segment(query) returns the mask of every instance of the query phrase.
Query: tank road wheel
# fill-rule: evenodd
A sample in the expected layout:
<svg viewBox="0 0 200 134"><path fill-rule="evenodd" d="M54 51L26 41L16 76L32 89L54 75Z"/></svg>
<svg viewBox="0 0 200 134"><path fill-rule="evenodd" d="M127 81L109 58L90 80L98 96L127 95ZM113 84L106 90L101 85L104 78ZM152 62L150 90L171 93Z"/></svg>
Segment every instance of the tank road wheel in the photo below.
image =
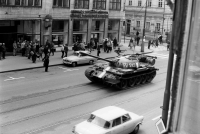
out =
<svg viewBox="0 0 200 134"><path fill-rule="evenodd" d="M156 75L156 71L155 71L151 73L149 77L148 82L151 82Z"/></svg>
<svg viewBox="0 0 200 134"><path fill-rule="evenodd" d="M95 71L89 68L87 70L86 68L85 75L91 82L96 82L96 80L92 77L92 73Z"/></svg>
<svg viewBox="0 0 200 134"><path fill-rule="evenodd" d="M144 84L146 81L147 80L147 76L146 75L142 75L141 78L141 84Z"/></svg>
<svg viewBox="0 0 200 134"><path fill-rule="evenodd" d="M137 76L136 79L136 85L139 85L140 84L142 79L141 76Z"/></svg>
<svg viewBox="0 0 200 134"><path fill-rule="evenodd" d="M132 77L134 78L130 78L128 81L128 85L129 87L133 87L136 83L136 77Z"/></svg>
<svg viewBox="0 0 200 134"><path fill-rule="evenodd" d="M117 88L122 89L126 89L127 85L127 80L123 79L122 80L121 78L120 83L117 84Z"/></svg>

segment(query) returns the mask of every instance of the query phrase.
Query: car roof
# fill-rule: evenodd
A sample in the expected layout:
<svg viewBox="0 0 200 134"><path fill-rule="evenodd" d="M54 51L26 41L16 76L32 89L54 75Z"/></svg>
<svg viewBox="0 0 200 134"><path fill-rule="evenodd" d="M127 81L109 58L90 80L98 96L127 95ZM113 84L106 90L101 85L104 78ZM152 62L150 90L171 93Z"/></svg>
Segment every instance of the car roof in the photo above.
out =
<svg viewBox="0 0 200 134"><path fill-rule="evenodd" d="M92 113L92 114L101 118L107 121L110 121L117 118L118 117L119 117L128 113L129 112L121 108L114 106L109 106L95 111Z"/></svg>
<svg viewBox="0 0 200 134"><path fill-rule="evenodd" d="M89 51L75 51L75 53L80 53L81 52L89 54Z"/></svg>

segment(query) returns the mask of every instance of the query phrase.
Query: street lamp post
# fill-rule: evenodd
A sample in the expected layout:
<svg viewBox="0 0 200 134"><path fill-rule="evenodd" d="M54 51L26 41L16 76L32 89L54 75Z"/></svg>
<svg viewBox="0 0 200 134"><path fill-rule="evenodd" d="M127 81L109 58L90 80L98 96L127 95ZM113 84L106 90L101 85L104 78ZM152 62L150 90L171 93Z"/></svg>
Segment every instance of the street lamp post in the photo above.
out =
<svg viewBox="0 0 200 134"><path fill-rule="evenodd" d="M147 8L147 0L146 0L145 9L144 21L143 30L142 41L141 48L141 52L144 52L144 42L145 32L145 28L146 18L146 14L147 10L146 12Z"/></svg>

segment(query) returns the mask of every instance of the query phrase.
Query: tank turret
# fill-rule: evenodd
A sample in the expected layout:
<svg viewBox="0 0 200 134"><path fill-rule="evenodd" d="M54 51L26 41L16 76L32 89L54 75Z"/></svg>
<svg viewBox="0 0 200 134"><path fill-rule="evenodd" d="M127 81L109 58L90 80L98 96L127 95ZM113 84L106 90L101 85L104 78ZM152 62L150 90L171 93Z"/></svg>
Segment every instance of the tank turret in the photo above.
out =
<svg viewBox="0 0 200 134"><path fill-rule="evenodd" d="M154 67L156 57L146 55L142 54L130 54L118 56L114 58L110 59L106 59L91 55L89 54L83 53L81 53L89 56L94 57L100 60L107 61L103 63L98 63L93 66L86 69L85 74L87 78L93 82L97 82L101 81L110 85L114 85L120 89L124 89L128 87L132 87L139 84L143 84L149 82L151 82L156 75L156 70L159 70Z"/></svg>

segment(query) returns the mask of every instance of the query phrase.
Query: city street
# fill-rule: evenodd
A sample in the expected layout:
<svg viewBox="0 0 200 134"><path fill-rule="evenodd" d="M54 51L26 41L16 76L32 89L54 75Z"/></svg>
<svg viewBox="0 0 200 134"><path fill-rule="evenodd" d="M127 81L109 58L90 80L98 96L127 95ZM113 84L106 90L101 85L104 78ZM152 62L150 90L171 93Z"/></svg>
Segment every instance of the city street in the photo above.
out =
<svg viewBox="0 0 200 134"><path fill-rule="evenodd" d="M139 134L157 133L155 125L161 114L160 106L162 106L164 90L166 81L167 66L168 58L168 51L157 51L148 55L157 56L155 67L159 69L156 76L152 82L147 84L138 86L124 90L117 90L113 87L108 87L104 85L93 84L85 77L84 73L85 69L89 67L89 65L85 65L76 67L75 68L62 65L54 66L49 68L49 72L45 73L43 68L14 72L9 72L0 74L1 91L0 94L0 104L1 110L0 112L1 132L5 134L9 134L13 133L18 134L70 134L74 125L88 118L89 113L100 108L111 105L115 105L145 117L144 121L140 128Z"/></svg>

